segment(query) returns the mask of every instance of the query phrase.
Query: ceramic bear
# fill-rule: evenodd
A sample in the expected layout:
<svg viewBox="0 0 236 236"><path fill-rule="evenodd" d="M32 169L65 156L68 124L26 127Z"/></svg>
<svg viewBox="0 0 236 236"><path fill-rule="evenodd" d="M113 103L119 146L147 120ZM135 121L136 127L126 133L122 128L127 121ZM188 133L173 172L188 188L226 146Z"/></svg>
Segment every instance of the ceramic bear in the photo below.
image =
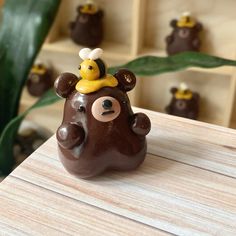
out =
<svg viewBox="0 0 236 236"><path fill-rule="evenodd" d="M52 70L48 68L44 65L42 63L38 63L33 66L28 77L28 79L26 83L26 86L28 91L32 96L39 97L43 95L46 91L53 87L54 82L53 78L53 74Z"/></svg>
<svg viewBox="0 0 236 236"><path fill-rule="evenodd" d="M170 90L172 94L172 98L170 103L166 108L166 112L169 114L196 120L198 118L199 108L199 102L200 98L199 94L188 89L186 85L181 83L180 88L178 88L174 87Z"/></svg>
<svg viewBox="0 0 236 236"><path fill-rule="evenodd" d="M201 29L203 28L201 23L197 22L193 19L191 17L188 13L184 13L179 20L172 20L170 24L173 28L173 30L171 34L166 38L166 50L168 54L168 55L172 55L186 51L199 51L201 44L201 42L199 38L199 32L203 30Z"/></svg>
<svg viewBox="0 0 236 236"><path fill-rule="evenodd" d="M103 16L104 14L102 10L98 9L98 8L93 2L87 1L89 2L83 5L79 6L78 5L77 12L78 14L75 21L70 24L71 36L72 40L76 43L85 46L91 47L95 47L99 45L102 41L103 37Z"/></svg>
<svg viewBox="0 0 236 236"><path fill-rule="evenodd" d="M83 60L79 67L80 74L80 78L70 73L65 73L59 76L55 83L55 88L58 95L66 99L64 107L64 115L62 123L57 132L59 156L65 168L72 174L82 178L89 178L100 174L108 169L112 169L125 171L137 168L144 160L146 153L147 146L145 136L149 133L151 125L148 117L142 113L133 113L128 97L126 93L134 88L136 81L135 75L131 72L125 69L121 69L113 75L107 75L104 62L99 58L102 52L100 48L92 51L89 49L81 49L80 56Z"/></svg>

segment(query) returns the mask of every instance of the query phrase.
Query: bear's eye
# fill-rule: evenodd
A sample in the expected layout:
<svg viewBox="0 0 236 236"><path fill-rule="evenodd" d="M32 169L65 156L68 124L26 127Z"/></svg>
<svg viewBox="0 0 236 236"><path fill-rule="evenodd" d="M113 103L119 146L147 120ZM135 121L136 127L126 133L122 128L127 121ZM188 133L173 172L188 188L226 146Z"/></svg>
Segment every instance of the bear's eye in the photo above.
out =
<svg viewBox="0 0 236 236"><path fill-rule="evenodd" d="M78 69L81 70L81 65L80 66L79 64Z"/></svg>
<svg viewBox="0 0 236 236"><path fill-rule="evenodd" d="M81 112L85 112L85 107L81 105L80 105L77 111Z"/></svg>
<svg viewBox="0 0 236 236"><path fill-rule="evenodd" d="M102 103L103 108L106 110L108 110L112 108L112 104L113 105L111 100L106 99L106 101L105 99Z"/></svg>
<svg viewBox="0 0 236 236"><path fill-rule="evenodd" d="M88 67L89 70L92 70L93 68L90 64Z"/></svg>

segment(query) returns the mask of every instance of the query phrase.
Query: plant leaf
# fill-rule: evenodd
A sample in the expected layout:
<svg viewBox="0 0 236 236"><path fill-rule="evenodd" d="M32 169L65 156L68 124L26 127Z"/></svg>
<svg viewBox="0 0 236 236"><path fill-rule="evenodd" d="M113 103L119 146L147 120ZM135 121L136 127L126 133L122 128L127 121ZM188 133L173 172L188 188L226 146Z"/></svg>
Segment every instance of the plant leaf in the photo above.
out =
<svg viewBox="0 0 236 236"><path fill-rule="evenodd" d="M0 31L0 133L9 121L17 115L22 88L35 58L47 34L55 16L60 0L42 0L38 1L32 0L7 0L4 5Z"/></svg>
<svg viewBox="0 0 236 236"><path fill-rule="evenodd" d="M0 140L0 174L7 175L10 173L14 164L13 153L13 147L16 135L19 127L22 121L29 112L37 108L38 108L52 104L60 100L60 99L55 93L53 89L51 89L42 96L37 102L24 112L13 119L6 125L1 135Z"/></svg>
<svg viewBox="0 0 236 236"><path fill-rule="evenodd" d="M0 170L5 174L9 173L14 163L12 147L17 130L23 118L27 113L27 112L16 118L22 89L30 69L37 54L46 36L55 16L60 0L42 0L38 1L30 0L6 0L3 10L3 16L0 31L0 135Z"/></svg>
<svg viewBox="0 0 236 236"><path fill-rule="evenodd" d="M156 75L168 72L172 72L182 70L190 67L213 68L223 66L236 66L236 61L232 60L225 59L209 55L197 52L182 52L184 53L177 54L172 56L166 57L144 56L133 60L127 63L120 66L110 68L108 73L114 74L118 69L122 68L126 68L130 70L137 75L142 76L149 76Z"/></svg>

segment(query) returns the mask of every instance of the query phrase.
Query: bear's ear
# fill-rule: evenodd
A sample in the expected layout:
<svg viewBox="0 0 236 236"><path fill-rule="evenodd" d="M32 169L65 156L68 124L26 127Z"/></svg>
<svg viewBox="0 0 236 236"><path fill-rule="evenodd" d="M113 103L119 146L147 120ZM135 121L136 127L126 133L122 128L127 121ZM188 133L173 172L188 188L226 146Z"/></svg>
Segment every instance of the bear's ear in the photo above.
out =
<svg viewBox="0 0 236 236"><path fill-rule="evenodd" d="M79 78L75 75L71 73L63 73L57 78L54 84L54 85L57 95L63 98L67 98L71 93L72 92L75 90L75 86L76 84L79 80Z"/></svg>
<svg viewBox="0 0 236 236"><path fill-rule="evenodd" d="M194 28L199 32L202 31L203 27L204 26L200 23L197 23Z"/></svg>
<svg viewBox="0 0 236 236"><path fill-rule="evenodd" d="M171 93L174 94L179 90L175 87L172 87L170 90Z"/></svg>
<svg viewBox="0 0 236 236"><path fill-rule="evenodd" d="M84 7L81 5L79 5L76 10L77 10L77 13L80 13L82 8Z"/></svg>
<svg viewBox="0 0 236 236"><path fill-rule="evenodd" d="M100 10L96 13L98 17L99 18L103 18L104 14L105 13L101 10Z"/></svg>
<svg viewBox="0 0 236 236"><path fill-rule="evenodd" d="M176 28L177 26L177 21L178 20L175 19L171 20L170 25L172 28Z"/></svg>
<svg viewBox="0 0 236 236"><path fill-rule="evenodd" d="M198 93L194 92L193 95L193 99L198 100L200 99L200 95Z"/></svg>
<svg viewBox="0 0 236 236"><path fill-rule="evenodd" d="M135 87L136 83L136 78L134 74L130 71L126 69L120 69L119 71L115 73L114 77L118 80L118 86L121 90L126 92L131 90Z"/></svg>

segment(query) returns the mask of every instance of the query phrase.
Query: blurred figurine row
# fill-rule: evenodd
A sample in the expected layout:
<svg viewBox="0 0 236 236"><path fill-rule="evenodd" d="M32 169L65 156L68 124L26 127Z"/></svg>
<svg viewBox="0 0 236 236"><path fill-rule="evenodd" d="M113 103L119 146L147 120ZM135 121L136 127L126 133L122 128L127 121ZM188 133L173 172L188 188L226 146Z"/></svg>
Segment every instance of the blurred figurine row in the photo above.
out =
<svg viewBox="0 0 236 236"><path fill-rule="evenodd" d="M69 26L71 39L77 44L89 47L95 47L101 44L103 37L104 33L103 24L104 11L98 7L94 1L90 0L86 0L84 4L77 7L77 15L75 21L71 22ZM199 51L201 44L199 37L199 33L201 32L203 28L202 24L198 22L192 17L190 13L184 12L180 17L177 21L177 19L171 20L170 24L173 29L170 35L166 37L166 50L168 55L173 55L181 52L188 51Z"/></svg>

